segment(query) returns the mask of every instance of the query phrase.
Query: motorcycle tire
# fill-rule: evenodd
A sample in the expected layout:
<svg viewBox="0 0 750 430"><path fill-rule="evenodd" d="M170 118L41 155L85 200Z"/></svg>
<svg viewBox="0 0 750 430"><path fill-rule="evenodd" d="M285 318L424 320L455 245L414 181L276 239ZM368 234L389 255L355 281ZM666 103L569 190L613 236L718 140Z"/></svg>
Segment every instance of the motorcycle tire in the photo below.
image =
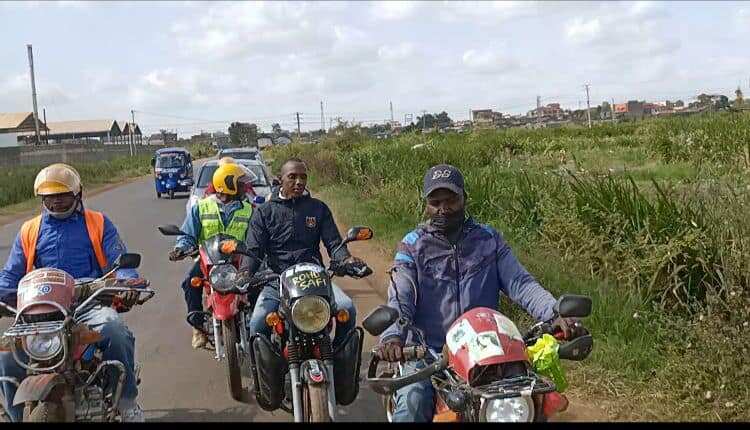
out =
<svg viewBox="0 0 750 430"><path fill-rule="evenodd" d="M28 414L24 413L24 422L62 422L63 420L62 413L63 415L63 410L62 406L55 402L44 402L44 401L36 404Z"/></svg>
<svg viewBox="0 0 750 430"><path fill-rule="evenodd" d="M158 200L159 199L161 198L161 194L160 192L156 192L156 196Z"/></svg>
<svg viewBox="0 0 750 430"><path fill-rule="evenodd" d="M234 319L228 320L222 322L222 332L224 344L224 348L227 360L227 372L228 386L231 397L236 401L243 402L243 391L240 364L237 349L237 344L239 340L237 333L237 328Z"/></svg>
<svg viewBox="0 0 750 430"><path fill-rule="evenodd" d="M304 418L306 422L332 422L331 418L329 414L328 405L327 387L325 384L311 385L304 384L303 387L303 399L305 399L305 411Z"/></svg>
<svg viewBox="0 0 750 430"><path fill-rule="evenodd" d="M169 192L169 199L172 200L174 199L174 192L175 191L171 190Z"/></svg>

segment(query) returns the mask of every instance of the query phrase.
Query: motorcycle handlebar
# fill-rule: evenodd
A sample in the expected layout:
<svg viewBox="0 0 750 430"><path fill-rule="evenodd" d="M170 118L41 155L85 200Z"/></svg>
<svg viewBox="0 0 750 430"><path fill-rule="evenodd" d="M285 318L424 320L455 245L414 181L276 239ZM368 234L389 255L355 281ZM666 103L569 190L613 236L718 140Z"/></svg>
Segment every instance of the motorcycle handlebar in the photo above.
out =
<svg viewBox="0 0 750 430"><path fill-rule="evenodd" d="M368 383L375 393L383 395L390 395L394 393L398 390L404 387L428 378L434 374L443 370L447 367L447 356L442 356L440 360L433 363L413 373L403 376L379 378L375 376L377 365L380 361L379 357L375 354L372 354L371 360L368 372Z"/></svg>

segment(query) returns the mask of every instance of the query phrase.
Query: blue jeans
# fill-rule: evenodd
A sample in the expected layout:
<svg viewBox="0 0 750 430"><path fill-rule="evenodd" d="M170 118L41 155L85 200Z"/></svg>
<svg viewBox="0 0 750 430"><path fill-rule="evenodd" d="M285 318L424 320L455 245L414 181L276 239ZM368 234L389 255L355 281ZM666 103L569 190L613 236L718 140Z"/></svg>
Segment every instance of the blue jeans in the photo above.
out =
<svg viewBox="0 0 750 430"><path fill-rule="evenodd" d="M203 311L203 304L202 300L203 294L203 287L197 288L191 286L190 282L193 277L200 276L202 273L200 268L200 264L197 261L192 267L181 284L181 287L183 291L188 313L195 311ZM202 326L205 318L204 314L197 314L192 319L195 325Z"/></svg>
<svg viewBox="0 0 750 430"><path fill-rule="evenodd" d="M259 295L248 325L249 335L257 333L261 333L270 338L271 330L265 322L265 318L267 314L278 310L280 303L279 291L278 286L269 286L264 287ZM354 328L356 324L356 309L351 299L337 286L333 285L334 300L338 309L345 309L349 312L350 318L346 323L337 326L335 335L333 341L333 347L340 345L346 337Z"/></svg>
<svg viewBox="0 0 750 430"><path fill-rule="evenodd" d="M434 400L435 392L429 378L404 387L397 391L395 395L395 406L392 419L393 422L431 422L434 415ZM410 361L402 365L401 375L413 373L424 367L424 362Z"/></svg>
<svg viewBox="0 0 750 430"><path fill-rule="evenodd" d="M104 338L100 344L109 343L103 354L103 360L116 360L124 363L126 374L122 394L122 399L135 399L138 393L134 370L134 359L135 339L114 308L97 306L77 316L77 322L85 324L92 329L102 334ZM0 376L15 377L20 383L25 377L27 371L17 364L11 352L0 352ZM0 388L6 402L4 406L14 423L22 420L23 404L11 408L16 390L15 385L8 383L1 383ZM19 350L19 356L26 361L26 354Z"/></svg>

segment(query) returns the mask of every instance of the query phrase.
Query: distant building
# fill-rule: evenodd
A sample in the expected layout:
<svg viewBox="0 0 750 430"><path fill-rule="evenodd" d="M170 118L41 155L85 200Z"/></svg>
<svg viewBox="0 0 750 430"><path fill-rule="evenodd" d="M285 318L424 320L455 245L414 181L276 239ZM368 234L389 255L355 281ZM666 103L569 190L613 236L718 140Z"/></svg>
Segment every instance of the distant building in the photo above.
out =
<svg viewBox="0 0 750 430"><path fill-rule="evenodd" d="M171 146L175 145L178 141L177 132L170 132L166 130L160 130L160 132L152 134L148 139L148 145L162 145Z"/></svg>
<svg viewBox="0 0 750 430"><path fill-rule="evenodd" d="M636 119L642 119L646 112L645 107L646 103L641 101L635 101L631 100L626 103L620 104L615 104L614 109L616 116L621 118Z"/></svg>
<svg viewBox="0 0 750 430"><path fill-rule="evenodd" d="M0 147L18 146L19 141L18 137L20 133L31 132L35 135L35 126L32 112L22 112L20 113L0 113ZM40 139L44 142L44 135L47 130L47 126L40 120L38 120L41 135Z"/></svg>
<svg viewBox="0 0 750 430"><path fill-rule="evenodd" d="M58 144L65 143L104 143L125 144L129 142L127 137L122 135L122 131L117 121L110 119L101 119L99 120L86 120L51 122L47 123L47 131L44 136L49 142ZM27 143L34 139L34 132L28 132L24 133L19 133L18 140Z"/></svg>
<svg viewBox="0 0 750 430"><path fill-rule="evenodd" d="M142 133L137 123L133 123L125 121L119 124L122 125L121 134L123 138L114 143L129 143L130 139L130 131L132 125L133 133L133 138L136 144L143 144L143 138Z"/></svg>

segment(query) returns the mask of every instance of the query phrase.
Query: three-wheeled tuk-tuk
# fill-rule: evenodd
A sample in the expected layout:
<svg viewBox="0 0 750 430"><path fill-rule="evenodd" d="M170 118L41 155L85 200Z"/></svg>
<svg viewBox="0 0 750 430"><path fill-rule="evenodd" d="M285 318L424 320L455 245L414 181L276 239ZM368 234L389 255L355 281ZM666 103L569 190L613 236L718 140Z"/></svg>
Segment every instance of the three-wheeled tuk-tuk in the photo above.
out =
<svg viewBox="0 0 750 430"><path fill-rule="evenodd" d="M191 155L185 148L164 148L156 151L155 155L151 160L154 171L156 194L157 198L160 198L162 194L167 194L171 200L176 192L190 192L193 182L193 168Z"/></svg>

